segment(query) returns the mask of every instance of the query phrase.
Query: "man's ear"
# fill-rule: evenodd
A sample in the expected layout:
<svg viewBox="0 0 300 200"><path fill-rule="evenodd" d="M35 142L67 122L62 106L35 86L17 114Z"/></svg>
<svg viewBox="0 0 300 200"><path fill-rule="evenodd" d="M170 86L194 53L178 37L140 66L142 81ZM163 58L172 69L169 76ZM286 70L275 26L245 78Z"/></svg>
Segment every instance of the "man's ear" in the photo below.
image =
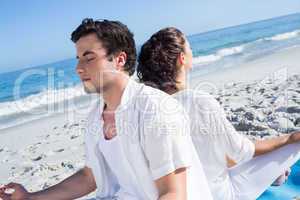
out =
<svg viewBox="0 0 300 200"><path fill-rule="evenodd" d="M127 55L126 53L122 51L122 52L119 53L116 58L116 68L118 71L122 71L124 67L127 60Z"/></svg>

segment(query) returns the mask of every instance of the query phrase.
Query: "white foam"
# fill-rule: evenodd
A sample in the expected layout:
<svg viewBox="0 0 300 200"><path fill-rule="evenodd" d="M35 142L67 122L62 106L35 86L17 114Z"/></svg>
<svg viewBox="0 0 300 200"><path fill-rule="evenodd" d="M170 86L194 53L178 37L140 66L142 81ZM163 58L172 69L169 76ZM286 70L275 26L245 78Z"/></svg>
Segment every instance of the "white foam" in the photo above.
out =
<svg viewBox="0 0 300 200"><path fill-rule="evenodd" d="M233 55L238 54L244 51L244 47L242 44L241 46L237 46L228 48L221 49L219 50L214 54L210 54L210 55L194 57L193 60L193 64L196 65L206 64L210 63L215 62L227 56L229 56Z"/></svg>
<svg viewBox="0 0 300 200"><path fill-rule="evenodd" d="M86 108L91 105L95 99L95 95L89 95L85 93L83 87L80 85L76 85L76 86L68 88L56 90L47 90L38 94L33 95L14 101L0 103L0 129L3 129L21 124L31 121L39 119L59 113L64 113L76 109ZM85 109L79 112L88 112L90 109Z"/></svg>
<svg viewBox="0 0 300 200"><path fill-rule="evenodd" d="M47 90L37 94L31 95L22 99L17 100L8 102L0 103L0 117L2 116L6 116L19 113L21 113L44 114L38 112L43 112L45 110L40 108L47 108L51 109L51 105L52 105L63 102L69 100L74 99L74 98L86 95L81 85L78 85L73 87L56 90L52 89Z"/></svg>
<svg viewBox="0 0 300 200"><path fill-rule="evenodd" d="M202 56L194 57L193 60L193 64L205 64L209 63L214 62L221 59L221 57L214 54L210 54L212 55Z"/></svg>
<svg viewBox="0 0 300 200"><path fill-rule="evenodd" d="M244 46L237 46L235 47L227 48L219 50L217 53L217 55L222 56L220 57L224 57L227 56L241 53L244 49Z"/></svg>
<svg viewBox="0 0 300 200"><path fill-rule="evenodd" d="M300 36L300 30L295 30L295 31L284 33L273 36L274 37L265 38L265 40L277 41L290 39L293 38Z"/></svg>

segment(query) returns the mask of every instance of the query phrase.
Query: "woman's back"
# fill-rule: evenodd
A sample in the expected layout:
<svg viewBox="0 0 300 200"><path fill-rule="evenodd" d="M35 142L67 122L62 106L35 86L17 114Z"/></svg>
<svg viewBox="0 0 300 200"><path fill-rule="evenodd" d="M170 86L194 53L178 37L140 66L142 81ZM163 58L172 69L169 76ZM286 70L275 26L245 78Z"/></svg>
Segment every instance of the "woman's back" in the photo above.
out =
<svg viewBox="0 0 300 200"><path fill-rule="evenodd" d="M184 107L189 114L192 139L193 141L199 157L201 161L212 192L216 199L232 199L232 188L230 184L226 156L228 156L238 163L250 160L253 156L254 152L254 145L250 140L236 132L234 128L226 118L224 111L214 97L206 93L193 90L185 90L175 94L174 96Z"/></svg>

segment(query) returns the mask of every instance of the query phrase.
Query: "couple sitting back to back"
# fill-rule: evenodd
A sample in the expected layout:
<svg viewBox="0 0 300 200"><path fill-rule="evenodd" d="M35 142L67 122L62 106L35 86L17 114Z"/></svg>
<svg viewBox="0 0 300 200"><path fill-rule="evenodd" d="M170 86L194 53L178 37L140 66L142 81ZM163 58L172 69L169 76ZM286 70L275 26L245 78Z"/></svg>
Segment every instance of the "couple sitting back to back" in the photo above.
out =
<svg viewBox="0 0 300 200"><path fill-rule="evenodd" d="M270 140L252 142L245 137L237 133L227 120L223 110L215 99L207 93L186 89L186 77L189 70L192 66L192 51L186 38L182 32L175 28L165 28L154 34L142 47L138 60L137 74L141 82L145 84L135 82L129 78L135 72L136 58L135 42L132 34L125 25L117 21L85 19L73 33L71 38L75 45L78 62L76 70L83 83L86 93L99 93L99 100L94 106L89 116L85 136L86 161L84 168L56 185L40 191L30 193L22 185L15 183L10 183L0 189L0 197L5 200L57 200L74 199L84 196L97 189L95 200L111 200L115 199L130 200L213 200L240 200L255 199L281 174L299 159L300 142L300 132ZM235 163L234 167L228 168L228 159ZM11 195L6 192L8 188L15 189Z"/></svg>

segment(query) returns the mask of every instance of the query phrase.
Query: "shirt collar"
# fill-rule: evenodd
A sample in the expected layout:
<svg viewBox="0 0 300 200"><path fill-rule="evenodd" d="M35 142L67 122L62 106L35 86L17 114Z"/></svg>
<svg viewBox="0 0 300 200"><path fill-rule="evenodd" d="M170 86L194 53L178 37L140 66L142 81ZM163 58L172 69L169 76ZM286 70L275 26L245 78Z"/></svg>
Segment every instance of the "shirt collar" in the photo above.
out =
<svg viewBox="0 0 300 200"><path fill-rule="evenodd" d="M121 100L119 105L116 110L116 113L126 110L131 103L132 103L133 99L137 98L138 92L139 92L139 88L141 88L142 84L140 84L135 81L131 79L130 78L121 97ZM100 99L97 103L95 111L96 112L95 115L94 122L95 122L100 125L102 121L101 119L101 115L103 111L104 107L104 100L101 96Z"/></svg>
<svg viewBox="0 0 300 200"><path fill-rule="evenodd" d="M138 93L143 85L136 82L136 81L129 79L129 80L122 95L120 103L117 109L116 110L116 114L126 110L131 103L132 103L135 98L137 98ZM97 133L102 129L103 123L101 116L104 108L104 100L101 96L100 99L101 100L98 100L95 106L93 121L92 125L94 126L92 127L96 129L92 131L92 132L94 136L97 136Z"/></svg>
<svg viewBox="0 0 300 200"><path fill-rule="evenodd" d="M130 78L129 79L129 80L122 95L120 103L116 110L116 112L117 112L128 109L128 106L132 103L135 98L137 98L138 93L141 86L142 85L138 83Z"/></svg>
<svg viewBox="0 0 300 200"><path fill-rule="evenodd" d="M130 78L129 79L127 85L126 85L122 95L121 98L120 104L118 106L116 110L123 109L123 107L126 107L136 96L138 92L139 86L141 86L142 85L138 83ZM102 114L105 105L104 102L104 100L102 96L98 96L100 97L100 100L97 101L96 106L97 107L96 110L101 112Z"/></svg>

